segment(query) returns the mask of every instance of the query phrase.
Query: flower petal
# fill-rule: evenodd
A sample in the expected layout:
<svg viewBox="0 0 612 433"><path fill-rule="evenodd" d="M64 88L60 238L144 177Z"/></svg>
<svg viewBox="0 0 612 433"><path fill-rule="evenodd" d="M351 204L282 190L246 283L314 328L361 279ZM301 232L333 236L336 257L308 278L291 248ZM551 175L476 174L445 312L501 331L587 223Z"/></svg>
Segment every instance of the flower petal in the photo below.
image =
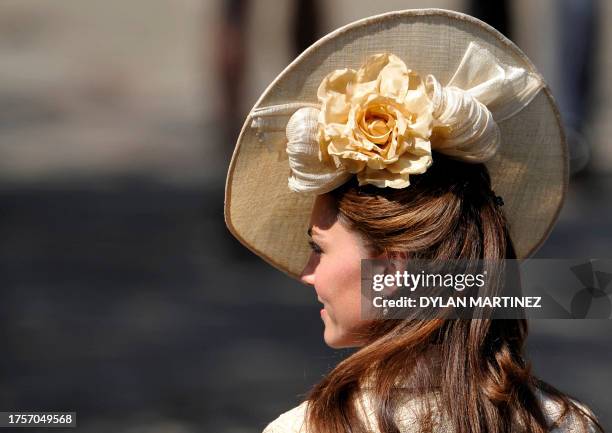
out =
<svg viewBox="0 0 612 433"><path fill-rule="evenodd" d="M346 123L348 120L348 116L350 108L350 105L347 101L346 95L341 94L329 93L322 101L321 113L323 113L323 119L324 123Z"/></svg>
<svg viewBox="0 0 612 433"><path fill-rule="evenodd" d="M404 188L410 185L409 176L406 174L391 173L386 170L373 170L366 168L357 174L359 185L371 184L381 188L389 187L394 188Z"/></svg>
<svg viewBox="0 0 612 433"><path fill-rule="evenodd" d="M405 98L409 85L408 69L403 61L394 55L389 55L388 62L380 72L380 84L379 91L381 95L394 98L398 100L402 100Z"/></svg>
<svg viewBox="0 0 612 433"><path fill-rule="evenodd" d="M322 102L331 93L346 94L351 91L352 85L356 77L356 72L351 69L344 68L333 71L326 76L318 87L317 94L318 99Z"/></svg>
<svg viewBox="0 0 612 433"><path fill-rule="evenodd" d="M408 152L401 155L397 162L396 162L387 166L386 168L390 173L407 174L422 174L428 169L432 162L432 158L431 154L425 155L416 155Z"/></svg>
<svg viewBox="0 0 612 433"><path fill-rule="evenodd" d="M381 71L389 62L389 57L393 55L386 53L381 54L376 54L371 56L367 58L365 62L356 73L356 81L359 83L363 83L373 81L377 81L379 75Z"/></svg>

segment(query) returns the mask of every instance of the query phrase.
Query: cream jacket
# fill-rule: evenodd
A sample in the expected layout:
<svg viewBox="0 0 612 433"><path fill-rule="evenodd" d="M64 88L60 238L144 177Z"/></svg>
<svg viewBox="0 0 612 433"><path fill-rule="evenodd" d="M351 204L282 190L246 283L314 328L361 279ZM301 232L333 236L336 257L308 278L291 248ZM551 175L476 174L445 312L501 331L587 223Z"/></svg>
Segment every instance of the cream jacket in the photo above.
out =
<svg viewBox="0 0 612 433"><path fill-rule="evenodd" d="M306 401L298 406L282 414L264 429L263 433L308 433L304 427L304 421L306 406ZM420 406L414 398L405 402L397 416L397 421L402 433L418 432L416 414L416 409ZM576 415L568 414L560 425L550 433L574 433L583 432L594 433L598 431L594 425L589 422L584 430L584 425ZM558 419L561 412L561 406L541 391L537 391L536 395L540 401L548 422L551 424ZM375 433L379 431L375 424L375 418L368 398L365 393L360 399L359 413L366 421L369 431ZM443 433L452 431L438 418L433 420L437 426L437 432ZM592 415L589 408L576 402L585 411Z"/></svg>

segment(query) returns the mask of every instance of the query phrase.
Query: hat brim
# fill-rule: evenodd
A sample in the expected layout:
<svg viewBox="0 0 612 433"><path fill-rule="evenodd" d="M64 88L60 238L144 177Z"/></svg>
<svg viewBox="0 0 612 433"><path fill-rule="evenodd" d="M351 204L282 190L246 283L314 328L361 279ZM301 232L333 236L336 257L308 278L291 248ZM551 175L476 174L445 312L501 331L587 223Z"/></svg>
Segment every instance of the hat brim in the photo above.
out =
<svg viewBox="0 0 612 433"><path fill-rule="evenodd" d="M420 9L386 13L351 23L323 37L307 49L282 71L261 95L253 108L295 102L317 102L316 91L319 84L330 71L342 68L358 68L369 55L389 51L402 59L409 68L423 75L434 74L443 84L451 78L470 42L476 41L505 63L537 73L533 64L517 46L489 25L462 13L437 9ZM499 123L502 138L499 151L493 159L486 163L492 179L492 189L504 199L504 210L518 258L523 259L533 254L550 233L563 204L568 182L568 158L564 134L558 110L548 87L544 87L527 107L511 118ZM244 245L273 266L293 277L298 278L310 254L307 238L308 223L315 196L292 192L287 185L289 170L288 163L260 141L251 125L252 110L240 132L228 171L225 195L225 221L232 234Z"/></svg>

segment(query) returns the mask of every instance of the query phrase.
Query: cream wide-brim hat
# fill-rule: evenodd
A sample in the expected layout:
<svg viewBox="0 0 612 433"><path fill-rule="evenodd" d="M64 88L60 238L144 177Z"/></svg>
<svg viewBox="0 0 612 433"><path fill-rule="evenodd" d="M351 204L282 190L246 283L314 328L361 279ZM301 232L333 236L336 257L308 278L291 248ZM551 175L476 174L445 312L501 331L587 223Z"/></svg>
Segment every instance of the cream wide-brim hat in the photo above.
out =
<svg viewBox="0 0 612 433"><path fill-rule="evenodd" d="M315 195L292 192L288 187L289 165L258 138L256 129L252 127L254 109L297 101L317 103L317 87L329 72L341 68L358 68L368 56L382 52L391 52L406 62L409 68L423 74L432 74L442 82L448 82L470 43L476 42L504 62L537 74L534 65L516 45L490 26L468 15L452 11L436 9L421 9L392 12L363 19L344 26L323 37L307 49L285 68L264 91L247 117L239 135L227 175L225 198L225 221L232 234L244 245L273 266L297 279L311 254L306 233ZM499 123L501 142L495 157L486 163L492 179L492 189L505 200L503 207L518 258L523 259L533 254L550 233L562 206L568 183L568 159L564 134L558 110L548 87L544 86L528 105L514 116Z"/></svg>

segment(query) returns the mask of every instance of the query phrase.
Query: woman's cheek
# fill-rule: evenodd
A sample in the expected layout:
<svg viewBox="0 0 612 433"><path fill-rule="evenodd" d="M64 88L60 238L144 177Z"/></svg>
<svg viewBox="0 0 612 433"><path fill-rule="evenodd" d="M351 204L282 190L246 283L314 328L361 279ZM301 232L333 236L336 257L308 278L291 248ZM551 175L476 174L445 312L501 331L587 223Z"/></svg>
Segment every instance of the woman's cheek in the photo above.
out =
<svg viewBox="0 0 612 433"><path fill-rule="evenodd" d="M338 283L338 291L334 308L338 320L344 330L353 330L360 320L360 316L361 306L360 302L361 298L361 275L359 265L349 267L345 266L340 272L341 277Z"/></svg>
<svg viewBox="0 0 612 433"><path fill-rule="evenodd" d="M333 274L328 271L334 269L327 266L323 258L320 263L315 282L318 296L326 303L330 302L334 292L333 287L334 287Z"/></svg>

